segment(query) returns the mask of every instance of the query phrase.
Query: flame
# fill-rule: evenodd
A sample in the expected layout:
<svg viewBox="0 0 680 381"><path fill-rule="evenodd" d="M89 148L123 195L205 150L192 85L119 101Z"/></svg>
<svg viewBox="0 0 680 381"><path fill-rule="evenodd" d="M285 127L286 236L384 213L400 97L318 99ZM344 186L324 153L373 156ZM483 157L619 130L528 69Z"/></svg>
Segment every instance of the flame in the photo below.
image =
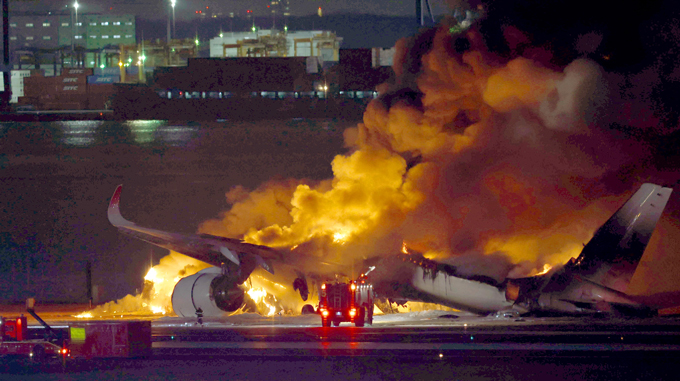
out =
<svg viewBox="0 0 680 381"><path fill-rule="evenodd" d="M243 285L248 295L255 303L256 312L266 316L272 316L276 314L283 314L288 315L295 314L299 314L304 304L309 303L314 303L317 295L310 295L310 299L305 302L300 297L299 293L292 288L276 281L277 277L284 279L292 278L292 274L285 274L285 269L280 267L277 270L277 275L273 275L261 269L256 269Z"/></svg>
<svg viewBox="0 0 680 381"><path fill-rule="evenodd" d="M362 123L345 131L345 142L352 152L336 156L332 163L333 179L316 183L288 181L268 183L248 194L241 187L229 193L234 205L221 220L208 220L198 229L204 233L227 236L242 236L247 242L277 247L295 248L296 256L312 270L319 259L349 267L367 257L385 253L408 252L406 240L425 253L436 253L437 260L464 255L504 255L518 273L545 263L555 264L571 257L573 249L589 238L600 215L588 219L584 189L600 180L606 169L620 166L624 157L613 149L594 158L587 148L611 139L589 125L587 117L600 82L600 68L588 61L576 61L562 70L552 70L527 56L505 61L487 51L482 37L474 26L453 37L447 20L433 33L398 42L394 68L399 86L384 85L385 98L370 102ZM409 66L414 58L405 54L409 44L431 48L419 57L417 75ZM467 37L472 49L454 54L450 48L453 38ZM399 98L398 91L411 82L421 104L408 97ZM580 220L579 230L564 232L565 221ZM497 280L508 276L508 266L498 266ZM254 228L256 221L267 222Z"/></svg>
<svg viewBox="0 0 680 381"><path fill-rule="evenodd" d="M346 243L348 238L349 238L349 234L345 232L337 232L333 234L333 242L342 244Z"/></svg>
<svg viewBox="0 0 680 381"><path fill-rule="evenodd" d="M548 264L544 264L543 269L542 271L537 273L536 275L542 275L548 273L552 268L552 266Z"/></svg>
<svg viewBox="0 0 680 381"><path fill-rule="evenodd" d="M166 309L161 306L157 306L151 305L150 307L151 311L155 314L166 314Z"/></svg>
<svg viewBox="0 0 680 381"><path fill-rule="evenodd" d="M272 316L276 313L277 309L274 305L268 303L267 298L272 298L271 294L269 294L262 288L252 288L246 292L256 304L264 304L266 307L266 311L263 312L267 316Z"/></svg>
<svg viewBox="0 0 680 381"><path fill-rule="evenodd" d="M141 315L162 316L173 314L171 298L174 287L181 278L191 275L210 266L205 263L179 253L171 251L169 255L161 259L159 264L150 268L144 277L144 286L142 292L136 295L128 295L118 300L107 303L77 316L85 318L117 316L137 316Z"/></svg>
<svg viewBox="0 0 680 381"><path fill-rule="evenodd" d="M532 47L529 35L508 29L508 38L521 36L521 45L508 41L511 60L488 50L476 26L450 34L456 23L446 18L438 28L398 42L394 62L395 81L381 86L381 97L368 105L362 123L343 132L348 153L332 159L333 179L316 182L289 180L271 181L250 192L238 186L227 193L227 201L233 206L218 219L204 222L198 231L226 237L242 237L246 242L296 250L290 259L309 273L319 271L320 261L348 267L368 257L409 251L405 243L426 253L426 258L453 259L472 256L485 261L469 261L470 272L484 270L477 263L498 262L500 257L510 265L497 266L490 275L500 280L508 276L528 276L539 265L551 266L575 256L621 197L611 196L603 181L613 178L635 179L637 160L649 153L633 139L627 141L599 114L606 100L607 79L598 65L582 58L560 69L550 63L551 52L539 46ZM253 273L248 282L254 298L264 302L265 314L295 304L291 290L277 288L273 283L290 284L297 274L280 274L277 268L277 276ZM176 279L176 272L149 272L148 305L167 306L168 288ZM460 53L452 49L457 39L466 39L470 48Z"/></svg>
<svg viewBox="0 0 680 381"><path fill-rule="evenodd" d="M144 279L145 280L153 282L158 281L162 281L162 278L157 278L157 271L155 268L151 267L145 276Z"/></svg>

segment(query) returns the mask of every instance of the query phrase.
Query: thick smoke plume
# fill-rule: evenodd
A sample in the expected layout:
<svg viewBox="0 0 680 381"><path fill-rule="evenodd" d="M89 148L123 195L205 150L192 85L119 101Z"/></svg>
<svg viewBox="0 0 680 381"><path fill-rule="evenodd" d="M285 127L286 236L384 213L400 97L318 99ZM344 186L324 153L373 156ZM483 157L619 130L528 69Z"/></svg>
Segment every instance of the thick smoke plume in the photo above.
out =
<svg viewBox="0 0 680 381"><path fill-rule="evenodd" d="M380 97L369 105L361 124L344 132L347 154L337 156L332 163L334 178L323 181L273 180L252 191L237 186L225 195L232 207L217 219L206 221L199 229L202 233L241 238L248 242L276 247L286 252L291 268L276 268L276 277L258 269L247 283L255 291L284 289L276 293L283 309L302 303L291 285L302 269L310 283L313 304L315 282L334 274L355 277L364 269L364 260L394 256L405 248L424 253L427 257L454 264L460 274L491 276L497 281L534 274L577 255L599 225L644 181L672 184L678 175L653 169L659 164L654 142L677 131L677 121L657 96L665 92L662 78L678 81L673 50L659 54L652 64L631 74L606 70L588 56L609 60L607 34L596 28L580 33L564 46L554 46L555 40L532 41L537 35L501 21L505 14L501 6L492 22L476 24L464 31L453 18L397 43L393 79L379 87ZM97 315L169 313L171 291L179 277L190 275L208 265L173 252L148 274L143 293L106 304L93 311ZM670 244L659 245L659 234L654 235L649 247L662 254L654 262L644 257L637 273L649 280L659 267L677 268L673 254L677 249L678 227L661 224L658 230ZM662 42L677 46L680 36L676 24L654 25L654 33ZM655 280L638 285L638 292L674 290L671 283L656 275ZM555 51L570 45L582 58L572 59ZM568 4L557 13L563 17L577 7ZM640 52L625 39L625 52ZM527 1L542 10L545 2ZM643 17L636 7L630 14ZM264 304L266 310L274 309L274 304ZM541 20L540 27L554 27ZM456 7L467 3L454 0ZM496 30L495 40L488 34Z"/></svg>
<svg viewBox="0 0 680 381"><path fill-rule="evenodd" d="M248 194L238 189L227 194L234 206L219 219L202 224L201 233L243 237L246 241L291 250L295 261L314 269L319 260L355 269L355 277L361 270L360 265L366 258L392 256L400 251L403 243L427 256L455 264L461 272L489 276L501 281L507 277L527 276L543 269L544 264L559 264L578 254L582 246L630 192L647 179L639 167L649 156L648 147L611 127L627 106L618 95L622 81L605 73L597 63L580 58L563 67L543 64L540 48L523 50L528 53L510 58L490 52L476 26L460 33L454 20L446 20L439 26L398 42L394 65L395 79L381 87L381 96L369 105L361 124L344 132L348 154L337 156L332 163L334 178L320 183L271 182Z"/></svg>

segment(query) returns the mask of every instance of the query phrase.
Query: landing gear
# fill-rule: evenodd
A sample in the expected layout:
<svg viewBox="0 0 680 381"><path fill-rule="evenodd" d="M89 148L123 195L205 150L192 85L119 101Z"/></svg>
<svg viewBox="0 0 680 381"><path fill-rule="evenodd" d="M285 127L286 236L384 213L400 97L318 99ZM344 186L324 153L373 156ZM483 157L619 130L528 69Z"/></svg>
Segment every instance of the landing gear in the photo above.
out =
<svg viewBox="0 0 680 381"><path fill-rule="evenodd" d="M315 314L316 312L313 306L309 304L305 304L302 308L301 310L301 314L303 315L310 314Z"/></svg>
<svg viewBox="0 0 680 381"><path fill-rule="evenodd" d="M366 323L370 325L372 325L373 321L373 305L366 307Z"/></svg>
<svg viewBox="0 0 680 381"><path fill-rule="evenodd" d="M337 326L336 327L340 325L340 321L337 320L333 320L332 322L333 326Z"/></svg>
<svg viewBox="0 0 680 381"><path fill-rule="evenodd" d="M355 326L358 327L364 327L365 321L365 308L361 307L360 307L357 312L357 316L355 320Z"/></svg>
<svg viewBox="0 0 680 381"><path fill-rule="evenodd" d="M36 362L37 363L42 363L46 361L46 353L45 348L41 345L37 345L33 348L32 353L32 361Z"/></svg>

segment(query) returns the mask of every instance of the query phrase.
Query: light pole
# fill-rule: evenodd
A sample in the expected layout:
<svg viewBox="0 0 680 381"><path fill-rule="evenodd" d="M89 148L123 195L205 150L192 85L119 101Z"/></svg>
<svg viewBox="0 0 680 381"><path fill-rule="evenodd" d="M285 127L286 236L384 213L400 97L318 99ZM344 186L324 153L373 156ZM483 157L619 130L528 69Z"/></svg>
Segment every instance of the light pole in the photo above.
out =
<svg viewBox="0 0 680 381"><path fill-rule="evenodd" d="M172 14L172 35L173 39L176 31L175 26L175 10L176 0L171 0Z"/></svg>
<svg viewBox="0 0 680 381"><path fill-rule="evenodd" d="M170 12L168 12L167 21L167 43L169 47L171 40L171 29L170 16Z"/></svg>
<svg viewBox="0 0 680 381"><path fill-rule="evenodd" d="M167 29L167 41L168 45L170 44L171 40L174 36L175 22L175 10L176 0L170 0L170 4L172 8L172 28L171 30L170 18L170 14L168 14Z"/></svg>
<svg viewBox="0 0 680 381"><path fill-rule="evenodd" d="M78 12L79 4L76 0L74 4L75 14L75 28L74 43L75 45L75 39L77 38L78 34ZM79 63L79 58L75 60ZM78 56L74 54L76 57ZM75 65L78 66L78 64Z"/></svg>
<svg viewBox="0 0 680 381"><path fill-rule="evenodd" d="M75 27L74 16L73 7L70 12L70 18L72 33L72 41L71 45L72 55L73 57L75 50ZM65 6L68 8L68 5Z"/></svg>

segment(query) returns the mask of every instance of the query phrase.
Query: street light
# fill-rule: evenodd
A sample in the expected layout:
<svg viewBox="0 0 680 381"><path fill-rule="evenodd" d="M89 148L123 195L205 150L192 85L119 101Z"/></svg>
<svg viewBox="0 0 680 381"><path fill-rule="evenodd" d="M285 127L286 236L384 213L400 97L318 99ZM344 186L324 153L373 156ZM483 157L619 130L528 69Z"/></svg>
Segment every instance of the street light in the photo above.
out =
<svg viewBox="0 0 680 381"><path fill-rule="evenodd" d="M78 18L78 13L79 3L76 1L74 4L75 13L76 21L76 32L77 34Z"/></svg>
<svg viewBox="0 0 680 381"><path fill-rule="evenodd" d="M171 0L172 14L172 32L173 38L176 31L175 28L175 10L176 0Z"/></svg>
<svg viewBox="0 0 680 381"><path fill-rule="evenodd" d="M73 37L73 50L75 50L75 39L77 38L78 34L78 12L79 4L76 0L73 6L73 7L75 10L75 25L74 23L75 34ZM74 55L75 57L75 53L74 51Z"/></svg>
<svg viewBox="0 0 680 381"><path fill-rule="evenodd" d="M171 30L170 18L170 14L168 14L167 25L167 42L169 45L173 37L174 39L175 21L175 10L176 0L170 0L170 4L172 8L172 28Z"/></svg>

